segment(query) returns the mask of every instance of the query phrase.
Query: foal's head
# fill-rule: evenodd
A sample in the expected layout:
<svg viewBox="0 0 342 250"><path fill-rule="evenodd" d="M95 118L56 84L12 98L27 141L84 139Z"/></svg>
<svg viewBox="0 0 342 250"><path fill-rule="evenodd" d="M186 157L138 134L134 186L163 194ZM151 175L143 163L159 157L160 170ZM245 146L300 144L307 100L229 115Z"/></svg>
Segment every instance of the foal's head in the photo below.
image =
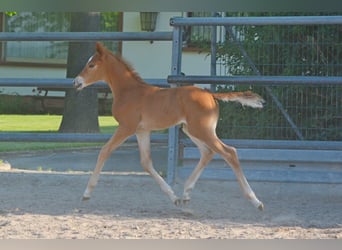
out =
<svg viewBox="0 0 342 250"><path fill-rule="evenodd" d="M89 59L87 63L80 74L74 79L74 86L77 90L81 90L86 87L96 82L103 81L107 80L103 78L105 77L105 67L103 67L105 57L108 52L106 48L100 43L96 43L96 53L92 56Z"/></svg>

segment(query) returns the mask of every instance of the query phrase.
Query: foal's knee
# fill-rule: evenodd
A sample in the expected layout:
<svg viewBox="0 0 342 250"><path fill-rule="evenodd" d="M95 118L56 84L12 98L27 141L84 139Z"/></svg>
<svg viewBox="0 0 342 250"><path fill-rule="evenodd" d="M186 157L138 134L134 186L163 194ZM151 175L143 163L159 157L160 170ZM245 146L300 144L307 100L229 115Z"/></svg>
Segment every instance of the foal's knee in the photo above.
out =
<svg viewBox="0 0 342 250"><path fill-rule="evenodd" d="M202 156L206 158L210 158L210 159L214 156L215 152L212 150L208 148L205 148L207 149L202 152Z"/></svg>
<svg viewBox="0 0 342 250"><path fill-rule="evenodd" d="M240 165L238 157L237 150L235 147L227 146L224 147L225 151L226 161L234 168L239 167Z"/></svg>
<svg viewBox="0 0 342 250"><path fill-rule="evenodd" d="M228 147L229 149L229 153L230 153L232 157L237 158L238 158L238 156L237 149L234 147Z"/></svg>
<svg viewBox="0 0 342 250"><path fill-rule="evenodd" d="M110 156L111 152L110 148L107 146L103 146L98 156L99 161L100 159L105 160Z"/></svg>

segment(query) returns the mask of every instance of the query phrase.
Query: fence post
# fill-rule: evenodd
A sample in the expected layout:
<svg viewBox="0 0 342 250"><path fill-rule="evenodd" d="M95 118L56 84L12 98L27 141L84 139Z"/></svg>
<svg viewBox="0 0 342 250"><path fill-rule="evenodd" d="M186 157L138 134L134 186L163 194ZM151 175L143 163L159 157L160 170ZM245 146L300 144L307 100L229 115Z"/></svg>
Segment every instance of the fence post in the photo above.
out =
<svg viewBox="0 0 342 250"><path fill-rule="evenodd" d="M213 25L212 27L211 25L211 60L210 75L212 76L216 76L216 56L217 50L216 46L217 38L217 26ZM210 84L210 88L212 92L215 92L216 90L216 85L212 84ZM212 13L213 17L218 17L217 13L214 12Z"/></svg>
<svg viewBox="0 0 342 250"><path fill-rule="evenodd" d="M173 184L175 180L176 171L176 167L178 163L179 145L179 126L176 126L169 128L168 149L168 158L167 177L167 181L169 184ZM174 27L173 32L172 54L171 75L180 75L181 71L182 44L182 27ZM173 83L169 85L172 87L177 87L177 83Z"/></svg>

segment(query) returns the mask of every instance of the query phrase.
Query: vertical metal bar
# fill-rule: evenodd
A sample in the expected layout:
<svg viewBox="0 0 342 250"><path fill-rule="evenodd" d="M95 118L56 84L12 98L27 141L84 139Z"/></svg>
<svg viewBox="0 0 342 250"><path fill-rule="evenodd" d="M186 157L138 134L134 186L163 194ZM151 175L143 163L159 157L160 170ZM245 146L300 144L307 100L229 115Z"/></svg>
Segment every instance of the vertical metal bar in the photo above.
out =
<svg viewBox="0 0 342 250"><path fill-rule="evenodd" d="M174 183L176 174L176 167L178 163L179 143L179 129L178 125L173 127L169 128L168 147L168 159L167 178L167 182L171 185ZM181 68L182 46L182 27L176 26L173 29L172 52L172 56L171 75L181 75ZM170 84L171 87L177 87L177 84L172 83L174 84Z"/></svg>
<svg viewBox="0 0 342 250"><path fill-rule="evenodd" d="M216 50L217 32L217 26L213 25L212 27L211 25L211 62L210 75L212 76L216 76L216 56L217 50ZM210 88L212 92L215 92L216 90L216 86L215 84L211 84ZM215 12L212 13L212 14L214 17L217 16Z"/></svg>

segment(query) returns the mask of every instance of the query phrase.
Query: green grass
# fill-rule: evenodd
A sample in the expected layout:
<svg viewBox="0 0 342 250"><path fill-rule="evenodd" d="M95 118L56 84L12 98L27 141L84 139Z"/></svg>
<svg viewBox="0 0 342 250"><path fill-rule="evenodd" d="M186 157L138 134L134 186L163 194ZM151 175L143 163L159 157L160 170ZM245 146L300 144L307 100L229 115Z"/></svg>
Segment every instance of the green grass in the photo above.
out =
<svg viewBox="0 0 342 250"><path fill-rule="evenodd" d="M0 132L57 132L62 119L62 115L0 115ZM115 130L118 124L113 117L109 116L99 116L100 133L113 133Z"/></svg>
<svg viewBox="0 0 342 250"><path fill-rule="evenodd" d="M0 142L0 152L26 151L43 150L50 150L63 149L78 148L93 147L102 146L105 144L103 143L78 143L50 142Z"/></svg>
<svg viewBox="0 0 342 250"><path fill-rule="evenodd" d="M0 132L35 132L40 133L57 132L63 116L57 115L0 115ZM0 152L22 151L29 150L47 150L54 149L77 148L83 147L98 146L103 145L103 143L75 143L53 142L0 142ZM107 133L112 134L117 127L118 123L110 116L99 116L100 132L103 133Z"/></svg>

